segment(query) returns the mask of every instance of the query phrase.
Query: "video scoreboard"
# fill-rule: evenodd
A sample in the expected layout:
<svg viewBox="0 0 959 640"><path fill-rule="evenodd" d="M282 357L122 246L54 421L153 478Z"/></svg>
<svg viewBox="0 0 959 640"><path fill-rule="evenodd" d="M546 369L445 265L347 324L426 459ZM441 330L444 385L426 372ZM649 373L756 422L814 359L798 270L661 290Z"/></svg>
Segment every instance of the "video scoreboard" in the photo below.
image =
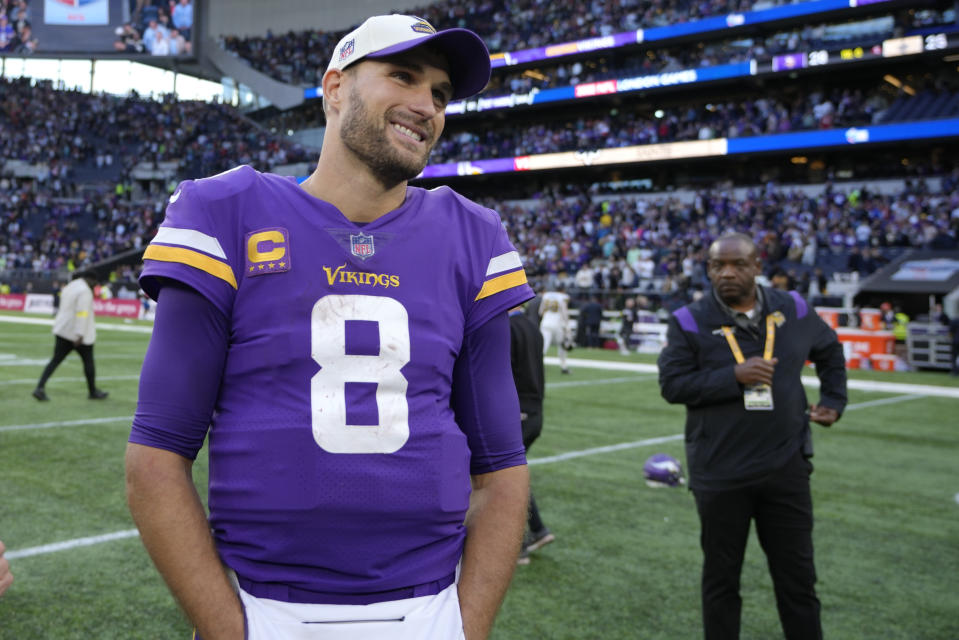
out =
<svg viewBox="0 0 959 640"><path fill-rule="evenodd" d="M757 66L757 73L768 71L776 72L790 71L819 66L834 65L873 59L892 58L950 49L959 47L959 34L951 33L935 33L926 35L915 35L885 40L881 43L867 47L859 46L833 50L821 49L777 55L767 63L759 62Z"/></svg>

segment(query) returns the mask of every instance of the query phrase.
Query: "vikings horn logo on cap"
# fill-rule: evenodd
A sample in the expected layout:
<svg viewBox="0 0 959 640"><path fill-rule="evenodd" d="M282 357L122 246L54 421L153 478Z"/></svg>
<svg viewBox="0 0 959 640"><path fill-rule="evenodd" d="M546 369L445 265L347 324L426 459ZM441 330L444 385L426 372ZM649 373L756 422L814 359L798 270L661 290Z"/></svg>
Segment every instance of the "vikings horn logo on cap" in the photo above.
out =
<svg viewBox="0 0 959 640"><path fill-rule="evenodd" d="M421 21L411 25L412 30L418 33L432 34L436 32L435 28L430 25L426 20L420 19Z"/></svg>

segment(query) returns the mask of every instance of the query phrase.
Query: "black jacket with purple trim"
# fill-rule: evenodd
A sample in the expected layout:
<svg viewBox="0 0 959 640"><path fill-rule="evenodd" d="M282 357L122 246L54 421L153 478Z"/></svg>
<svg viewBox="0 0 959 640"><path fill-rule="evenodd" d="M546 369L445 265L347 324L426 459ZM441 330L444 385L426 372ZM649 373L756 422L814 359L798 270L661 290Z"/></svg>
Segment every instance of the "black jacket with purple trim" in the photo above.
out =
<svg viewBox="0 0 959 640"><path fill-rule="evenodd" d="M687 405L685 438L689 484L691 489L726 490L753 484L783 465L801 448L808 457L812 452L806 395L800 379L805 361L813 361L820 381L820 404L842 413L847 402L845 358L836 334L807 304L798 293L763 288L764 299L763 318L778 311L782 314L781 323L776 327L773 356L778 359L773 378L773 410L748 410L744 408L743 387L734 376L736 361L720 327L731 326L745 359L763 354L766 337L766 322L760 320L757 335L739 327L711 293L675 311L669 319L667 345L658 358L661 393L668 402Z"/></svg>

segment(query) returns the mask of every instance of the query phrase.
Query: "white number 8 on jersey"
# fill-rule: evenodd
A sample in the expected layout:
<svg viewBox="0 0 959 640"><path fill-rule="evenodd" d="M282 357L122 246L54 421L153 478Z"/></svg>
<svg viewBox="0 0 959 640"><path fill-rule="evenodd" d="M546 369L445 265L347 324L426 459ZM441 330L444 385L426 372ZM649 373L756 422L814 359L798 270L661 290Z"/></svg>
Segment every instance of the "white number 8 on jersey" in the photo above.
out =
<svg viewBox="0 0 959 640"><path fill-rule="evenodd" d="M331 453L393 453L402 447L409 438L408 407L406 396L408 383L400 370L410 360L410 342L407 311L400 302L392 298L363 295L328 295L317 301L312 310L311 323L311 356L322 369L311 379L312 434L319 447ZM377 425L347 425L346 382L376 383ZM346 353L346 322L352 320L377 322L380 348L378 355L352 355Z"/></svg>

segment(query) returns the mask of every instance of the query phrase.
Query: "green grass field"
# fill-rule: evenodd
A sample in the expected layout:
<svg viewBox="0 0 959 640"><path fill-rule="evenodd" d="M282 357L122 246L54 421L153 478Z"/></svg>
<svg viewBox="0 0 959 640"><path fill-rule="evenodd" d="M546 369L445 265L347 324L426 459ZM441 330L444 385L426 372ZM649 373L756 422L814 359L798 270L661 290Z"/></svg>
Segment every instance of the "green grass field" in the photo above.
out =
<svg viewBox="0 0 959 640"><path fill-rule="evenodd" d="M29 394L52 351L50 326L0 322L0 537L7 545L17 582L0 601L0 639L189 639L190 628L166 590L134 534L124 497L123 454L136 399L138 373L148 339L149 325L114 323L120 330L100 329L96 349L99 385L111 394L105 402L88 401L79 358L72 354L46 386L52 402L39 404ZM700 639L698 523L691 495L684 489L649 489L642 480L641 465L651 453L666 452L682 460L683 407L667 405L659 396L655 373L574 366L572 376L561 376L557 367L548 367L546 426L530 455L534 491L545 521L557 535L557 542L533 554L531 565L519 568L492 636L497 639ZM834 639L959 639L959 400L913 389L887 393L851 388L849 410L834 429L815 428L815 539L825 635ZM743 639L782 638L763 554L752 536L743 575ZM855 379L959 388L958 380L937 372L902 373L856 372ZM597 361L653 363L653 356L620 356L615 352L576 350L572 356ZM202 452L194 476L205 495L206 461Z"/></svg>

